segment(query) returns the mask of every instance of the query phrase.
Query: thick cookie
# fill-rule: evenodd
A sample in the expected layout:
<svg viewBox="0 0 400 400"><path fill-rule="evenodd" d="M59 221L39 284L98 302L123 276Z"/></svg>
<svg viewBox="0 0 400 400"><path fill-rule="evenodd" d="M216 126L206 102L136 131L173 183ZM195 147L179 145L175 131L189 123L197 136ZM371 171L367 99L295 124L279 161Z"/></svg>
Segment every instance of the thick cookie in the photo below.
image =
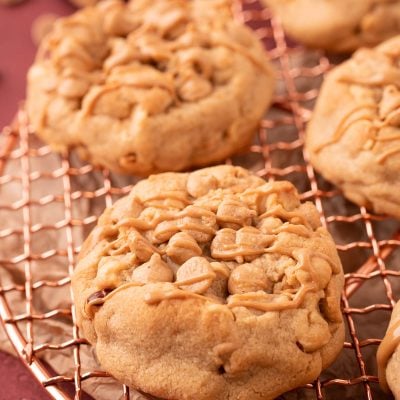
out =
<svg viewBox="0 0 400 400"><path fill-rule="evenodd" d="M80 149L82 154L92 162L117 171L145 175L158 171L177 170L217 162L249 145L261 118L270 102L273 90L273 73L262 45L251 30L232 19L230 0L150 0L136 0L126 4L117 0L101 1L96 7L89 7L56 22L53 31L43 40L35 62L28 75L27 107L31 123L38 134L56 150L61 151L73 147Z"/></svg>
<svg viewBox="0 0 400 400"><path fill-rule="evenodd" d="M217 166L190 173L168 173L156 175L138 183L130 194L105 212L83 246L72 282L79 324L85 337L94 345L101 365L114 376L128 385L164 399L229 400L272 399L283 392L312 381L335 359L343 344L344 334L340 303L340 296L343 285L342 267L332 238L320 224L319 215L313 203L300 203L298 193L291 183L285 181L269 183L239 167Z"/></svg>
<svg viewBox="0 0 400 400"><path fill-rule="evenodd" d="M287 33L300 42L312 47L320 48L335 52L350 52L362 46L373 46L399 33L400 19L400 5L399 0L277 0L264 0L280 18Z"/></svg>
<svg viewBox="0 0 400 400"><path fill-rule="evenodd" d="M388 329L384 338L378 349L377 356L378 370L380 385L384 390L392 392L396 400L400 400L400 377L399 373L400 369L400 302L398 302L393 310L393 311Z"/></svg>
<svg viewBox="0 0 400 400"><path fill-rule="evenodd" d="M347 197L359 205L368 207L378 213L384 213L400 218L400 200L398 194L400 187L400 115L399 111L400 101L399 81L400 73L399 63L400 59L400 36L393 38L374 49L361 49L354 54L352 58L339 66L329 73L323 85L311 120L308 126L306 143L311 162L324 177L339 186Z"/></svg>

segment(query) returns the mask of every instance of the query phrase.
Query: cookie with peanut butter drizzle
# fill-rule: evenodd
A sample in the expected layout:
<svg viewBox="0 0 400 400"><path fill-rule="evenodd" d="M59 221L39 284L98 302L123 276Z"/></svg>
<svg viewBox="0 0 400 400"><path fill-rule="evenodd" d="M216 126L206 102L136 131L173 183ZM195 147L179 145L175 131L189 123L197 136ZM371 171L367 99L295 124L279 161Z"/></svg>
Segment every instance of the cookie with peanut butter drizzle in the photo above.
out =
<svg viewBox="0 0 400 400"><path fill-rule="evenodd" d="M400 4L398 0L263 0L281 20L285 30L291 37L308 46L315 48L319 48L334 52L351 52L363 46L374 46L398 34L400 21Z"/></svg>
<svg viewBox="0 0 400 400"><path fill-rule="evenodd" d="M390 322L385 336L378 349L377 354L378 375L380 386L387 392L391 391L396 400L400 400L400 378L399 374L400 368L400 302L398 302L393 310Z"/></svg>
<svg viewBox="0 0 400 400"><path fill-rule="evenodd" d="M166 173L152 176L138 183L129 194L103 213L97 225L83 245L72 281L78 320L83 334L93 344L102 367L126 384L163 399L240 399L244 400L271 399L286 391L312 381L333 361L343 345L344 334L340 303L340 295L343 285L343 272L334 243L328 232L320 224L319 215L313 203L300 203L298 193L291 183L285 181L269 183L240 167L218 166L187 173Z"/></svg>
<svg viewBox="0 0 400 400"><path fill-rule="evenodd" d="M259 123L271 100L274 84L273 72L262 44L250 29L234 20L231 12L232 0L137 0L126 3L119 0L106 0L57 21L52 30L42 42L35 61L28 74L27 108L31 124L40 137L58 151L75 148L93 164L105 166L115 171L141 175L164 171L176 171L218 162L245 148L250 144Z"/></svg>
<svg viewBox="0 0 400 400"><path fill-rule="evenodd" d="M352 58L337 67L329 73L323 85L311 120L307 129L306 143L311 162L324 177L338 186L347 198L361 206L365 206L377 213L381 213L400 218L400 200L397 193L400 189L400 86L400 35L373 49L361 49L354 54Z"/></svg>

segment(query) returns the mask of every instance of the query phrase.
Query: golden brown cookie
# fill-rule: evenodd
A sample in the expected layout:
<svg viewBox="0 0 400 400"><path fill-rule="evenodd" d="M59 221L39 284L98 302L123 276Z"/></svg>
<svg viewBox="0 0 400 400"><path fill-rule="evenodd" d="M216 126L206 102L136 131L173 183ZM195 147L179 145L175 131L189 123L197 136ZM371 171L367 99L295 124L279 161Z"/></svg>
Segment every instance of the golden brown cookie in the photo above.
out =
<svg viewBox="0 0 400 400"><path fill-rule="evenodd" d="M399 33L400 19L400 2L396 0L264 0L272 9L281 20L287 33L295 39L311 47L320 48L335 52L350 52L362 46L373 46Z"/></svg>
<svg viewBox="0 0 400 400"><path fill-rule="evenodd" d="M321 225L318 212L311 202L300 204L298 193L292 184L286 181L269 183L239 167L218 166L187 173L163 173L139 182L130 193L105 212L83 246L72 282L79 324L85 337L93 344L102 367L124 383L164 399L217 400L239 399L243 400L272 399L284 392L312 381L334 360L343 345L344 333L340 304L340 294L343 287L342 267L332 238Z"/></svg>
<svg viewBox="0 0 400 400"><path fill-rule="evenodd" d="M396 400L400 400L400 377L399 373L400 369L400 302L398 302L394 308L389 325L388 329L385 336L378 349L377 356L378 371L380 384L385 391L391 391L393 394Z"/></svg>
<svg viewBox="0 0 400 400"><path fill-rule="evenodd" d="M176 170L217 162L249 145L261 118L270 102L273 90L273 73L262 45L250 29L232 20L230 0L156 0L136 0L127 4L117 0L101 1L96 7L89 7L57 22L53 30L42 43L35 62L28 75L27 107L31 123L39 135L57 151L75 147L93 163L108 167L113 170L143 175L159 171Z"/></svg>
<svg viewBox="0 0 400 400"><path fill-rule="evenodd" d="M379 213L388 214L400 219L400 200L398 194L400 187L400 115L399 111L400 101L400 92L398 86L400 74L400 36L393 38L374 49L361 49L354 54L352 58L339 66L329 73L323 85L311 120L308 126L306 143L311 162L322 175L342 189L346 197L361 206L365 206Z"/></svg>

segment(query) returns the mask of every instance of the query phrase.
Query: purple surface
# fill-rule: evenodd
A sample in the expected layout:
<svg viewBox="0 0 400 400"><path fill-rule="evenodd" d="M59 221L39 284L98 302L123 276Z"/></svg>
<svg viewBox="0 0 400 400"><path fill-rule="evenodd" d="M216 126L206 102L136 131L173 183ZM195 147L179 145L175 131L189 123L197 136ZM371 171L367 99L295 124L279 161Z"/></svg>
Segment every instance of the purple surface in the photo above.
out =
<svg viewBox="0 0 400 400"><path fill-rule="evenodd" d="M47 400L51 398L34 378L28 369L24 366L20 360L10 355L0 352L0 400Z"/></svg>
<svg viewBox="0 0 400 400"><path fill-rule="evenodd" d="M66 0L25 0L22 4L15 6L0 6L0 130L4 125L8 124L15 114L19 102L24 99L25 93L25 82L26 73L34 58L36 49L31 38L31 24L37 16L47 13L62 15L68 14L75 9Z"/></svg>
<svg viewBox="0 0 400 400"><path fill-rule="evenodd" d="M25 78L28 67L32 63L36 49L31 38L31 23L38 16L45 13L64 15L70 13L74 8L65 0L27 0L20 5L11 7L0 6L0 129L11 121L16 112L19 102L25 98ZM0 352L0 400L46 400L51 398L34 378L30 372L20 360L7 354Z"/></svg>

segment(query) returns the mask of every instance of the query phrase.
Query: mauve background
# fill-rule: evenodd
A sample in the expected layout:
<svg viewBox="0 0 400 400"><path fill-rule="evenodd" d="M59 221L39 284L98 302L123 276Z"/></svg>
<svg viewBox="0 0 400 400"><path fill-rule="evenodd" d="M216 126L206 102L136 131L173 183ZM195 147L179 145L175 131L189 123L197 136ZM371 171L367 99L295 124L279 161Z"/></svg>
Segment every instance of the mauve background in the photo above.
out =
<svg viewBox="0 0 400 400"><path fill-rule="evenodd" d="M0 130L11 121L17 109L19 103L25 98L25 78L27 69L33 60L36 49L31 38L31 25L35 18L41 14L50 13L60 15L68 14L75 9L66 0L26 0L19 5L10 7L0 5ZM46 400L51 399L32 376L29 370L23 365L21 361L7 354L0 352L0 400Z"/></svg>

